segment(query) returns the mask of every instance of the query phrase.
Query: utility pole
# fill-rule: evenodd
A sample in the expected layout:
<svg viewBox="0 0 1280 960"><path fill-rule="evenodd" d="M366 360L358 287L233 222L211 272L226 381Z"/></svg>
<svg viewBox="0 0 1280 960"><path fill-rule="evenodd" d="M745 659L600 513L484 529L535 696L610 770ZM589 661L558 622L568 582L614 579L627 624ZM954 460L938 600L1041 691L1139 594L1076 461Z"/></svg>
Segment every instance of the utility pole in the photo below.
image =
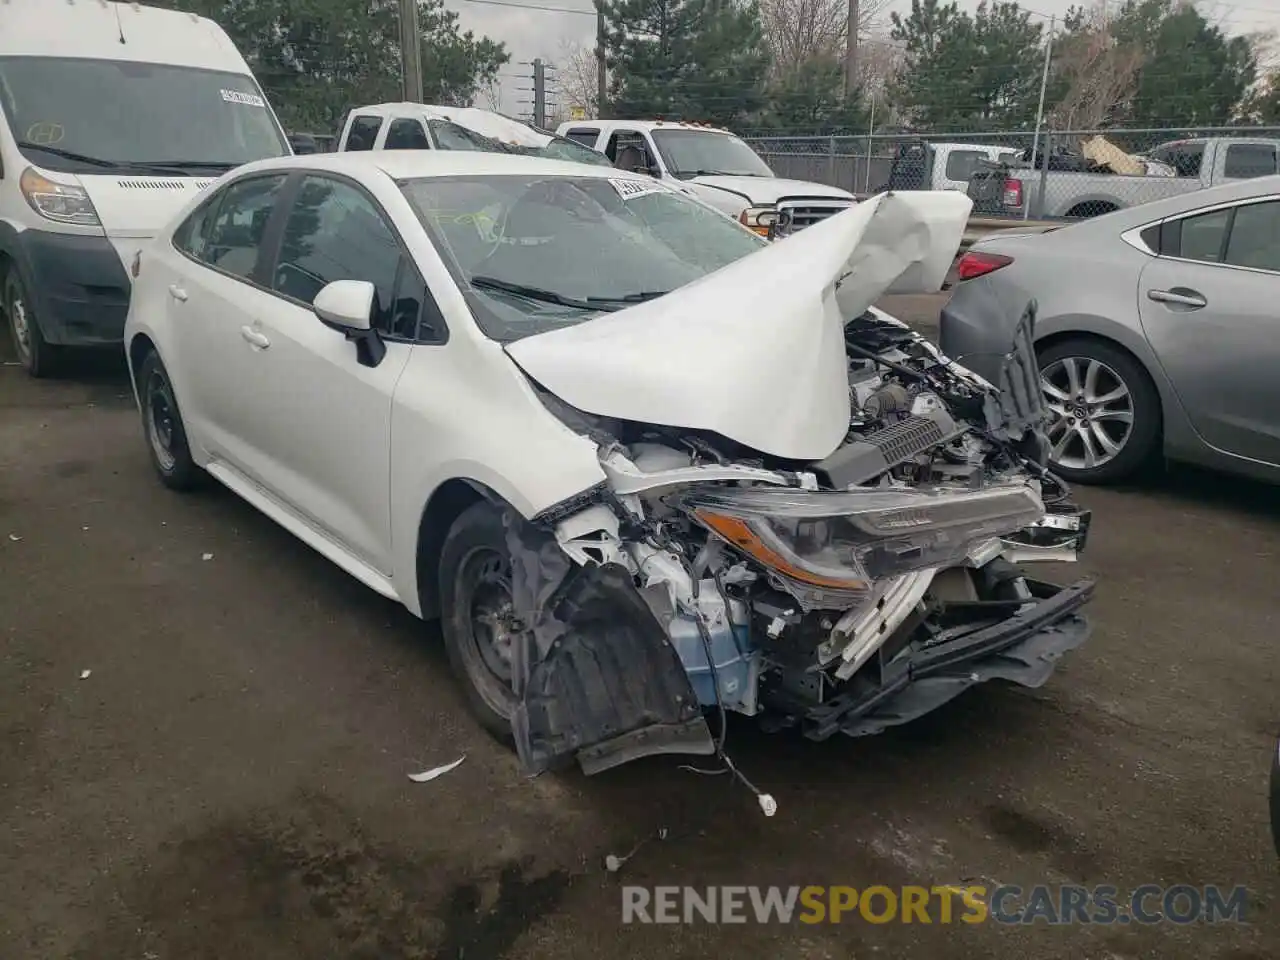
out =
<svg viewBox="0 0 1280 960"><path fill-rule="evenodd" d="M532 63L533 71L533 125L540 128L545 127L546 113L546 88L545 79L546 71L544 61L540 58L535 58Z"/></svg>
<svg viewBox="0 0 1280 960"><path fill-rule="evenodd" d="M419 28L417 0L399 0L399 10L403 95L406 102L421 103L423 95L423 82L421 62L421 40Z"/></svg>
<svg viewBox="0 0 1280 960"><path fill-rule="evenodd" d="M605 50L606 44L606 36L603 0L596 0L597 29L596 42L597 86L597 100L596 119L604 119L608 117L607 105L607 84Z"/></svg>
<svg viewBox="0 0 1280 960"><path fill-rule="evenodd" d="M858 84L858 43L860 0L848 0L848 8L844 91L846 98L853 96Z"/></svg>
<svg viewBox="0 0 1280 960"><path fill-rule="evenodd" d="M1049 162L1046 149L1044 157L1036 156L1040 151L1040 137L1044 114L1044 105L1048 78L1052 56L1052 48L1057 16L1051 17L1046 42L1044 63L1036 119L1036 127L1034 132L1031 159L1033 172L1037 163L1041 163L1040 191L1039 204L1042 215L1045 205L1044 188L1049 167ZM1031 205L1029 192L1024 198L1024 209L1023 220L1028 219Z"/></svg>

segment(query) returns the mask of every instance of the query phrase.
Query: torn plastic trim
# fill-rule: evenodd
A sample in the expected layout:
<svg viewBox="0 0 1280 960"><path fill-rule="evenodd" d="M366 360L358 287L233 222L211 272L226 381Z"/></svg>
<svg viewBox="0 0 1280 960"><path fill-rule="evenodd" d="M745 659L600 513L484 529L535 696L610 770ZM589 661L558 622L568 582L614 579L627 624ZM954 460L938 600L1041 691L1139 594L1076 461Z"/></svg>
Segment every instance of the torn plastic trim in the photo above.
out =
<svg viewBox="0 0 1280 960"><path fill-rule="evenodd" d="M834 645L842 639L846 641L840 655L842 662L835 672L837 679L846 680L855 674L879 647L885 643L912 613L929 589L937 572L935 567L896 578L883 586L869 602L845 614L833 629L831 638L826 643Z"/></svg>
<svg viewBox="0 0 1280 960"><path fill-rule="evenodd" d="M663 628L635 586L632 571L620 563L575 562L555 534L508 511L504 515L507 545L512 560L512 601L523 628L514 645L512 672L517 704L512 717L512 733L524 772L534 776L574 758L592 774L643 756L661 753L714 754L714 743L686 671ZM568 534L590 533L603 519L597 513L565 528Z"/></svg>
<svg viewBox="0 0 1280 960"><path fill-rule="evenodd" d="M608 491L608 481L601 481L591 487L545 508L532 517L531 522L538 525L552 525L593 505L600 503Z"/></svg>
<svg viewBox="0 0 1280 960"><path fill-rule="evenodd" d="M1017 441L1042 427L1049 420L1049 411L1044 398L1034 346L1034 332L1038 308L1037 300L1029 301L1015 329L1012 348L1002 361L994 393L988 392L984 401L984 413L987 428L991 435L1000 440Z"/></svg>
<svg viewBox="0 0 1280 960"><path fill-rule="evenodd" d="M735 464L716 464L680 467L649 471L643 470L619 451L613 450L600 459L610 487L620 496L697 483L720 481L754 482L777 486L816 489L816 477L811 478L812 487L807 487L804 476Z"/></svg>

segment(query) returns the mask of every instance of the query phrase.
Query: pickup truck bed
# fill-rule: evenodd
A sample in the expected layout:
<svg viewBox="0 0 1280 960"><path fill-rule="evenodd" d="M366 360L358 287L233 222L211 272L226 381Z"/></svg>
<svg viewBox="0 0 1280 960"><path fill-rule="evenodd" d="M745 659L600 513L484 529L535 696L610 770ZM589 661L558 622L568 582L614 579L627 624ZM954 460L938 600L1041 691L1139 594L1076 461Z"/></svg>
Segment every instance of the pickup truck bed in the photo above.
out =
<svg viewBox="0 0 1280 960"><path fill-rule="evenodd" d="M992 165L970 177L968 190L976 215L1030 217L1041 219L1084 218L1192 192L1222 183L1280 172L1280 140L1268 138L1220 137L1170 142L1154 148L1145 156L1168 163L1182 175L1174 177L1120 175L1112 173L1033 169L1029 164Z"/></svg>

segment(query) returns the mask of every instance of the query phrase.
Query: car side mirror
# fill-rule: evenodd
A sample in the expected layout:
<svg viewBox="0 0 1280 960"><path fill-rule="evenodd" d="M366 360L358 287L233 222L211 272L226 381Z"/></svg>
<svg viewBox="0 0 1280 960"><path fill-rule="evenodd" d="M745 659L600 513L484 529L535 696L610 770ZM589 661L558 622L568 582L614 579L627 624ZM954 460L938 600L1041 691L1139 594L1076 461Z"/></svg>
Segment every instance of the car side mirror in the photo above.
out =
<svg viewBox="0 0 1280 960"><path fill-rule="evenodd" d="M356 280L339 280L328 283L320 290L313 302L313 309L319 319L328 325L354 332L371 330L373 309L376 298L376 289L371 282Z"/></svg>
<svg viewBox="0 0 1280 960"><path fill-rule="evenodd" d="M365 366L376 367L385 355L387 348L372 325L377 296L376 287L368 281L354 280L339 280L328 283L314 298L313 310L321 322L339 331L356 344L358 362Z"/></svg>

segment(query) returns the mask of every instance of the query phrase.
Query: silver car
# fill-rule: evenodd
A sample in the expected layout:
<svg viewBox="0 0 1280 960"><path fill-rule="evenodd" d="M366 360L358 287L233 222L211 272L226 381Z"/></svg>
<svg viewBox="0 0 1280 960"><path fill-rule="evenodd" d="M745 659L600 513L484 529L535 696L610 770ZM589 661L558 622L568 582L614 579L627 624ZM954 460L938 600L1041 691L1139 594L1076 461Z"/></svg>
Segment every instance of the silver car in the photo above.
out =
<svg viewBox="0 0 1280 960"><path fill-rule="evenodd" d="M941 347L954 360L992 379L1013 338L1012 325L1029 299L1037 301L1035 340L1043 387L1055 418L1050 431L1051 466L1067 480L1109 483L1130 476L1157 455L1280 482L1280 176L1267 176L1123 210L1040 235L999 235L976 243L958 262L956 290L941 316Z"/></svg>

